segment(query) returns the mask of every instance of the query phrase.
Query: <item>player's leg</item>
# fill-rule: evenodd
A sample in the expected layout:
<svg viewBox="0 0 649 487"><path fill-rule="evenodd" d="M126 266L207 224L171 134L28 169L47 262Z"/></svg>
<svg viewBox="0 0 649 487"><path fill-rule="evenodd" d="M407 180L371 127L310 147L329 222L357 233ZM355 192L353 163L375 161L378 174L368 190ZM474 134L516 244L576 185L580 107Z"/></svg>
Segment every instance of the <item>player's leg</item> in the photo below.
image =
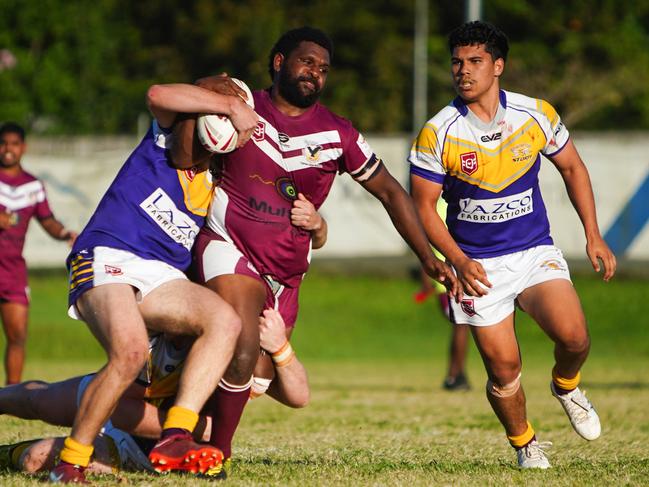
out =
<svg viewBox="0 0 649 487"><path fill-rule="evenodd" d="M65 482L88 465L93 450L92 445L100 430L111 415L119 398L137 376L148 356L148 338L145 325L137 305L133 288L126 283L100 285L88 290L77 299L76 306L93 334L107 353L108 362L95 376L84 393L78 408L71 434L65 441L65 445L61 453L61 462L51 473L51 480Z"/></svg>
<svg viewBox="0 0 649 487"><path fill-rule="evenodd" d="M600 436L601 428L598 416L590 402L578 387L581 377L580 370L587 357L590 347L590 340L585 319L577 293L568 279L555 279L531 286L521 293L518 299L520 306L536 321L555 344L555 365L552 372L551 391L560 402L568 415L575 430L585 439L593 440Z"/></svg>
<svg viewBox="0 0 649 487"><path fill-rule="evenodd" d="M266 285L260 280L245 275L229 274L210 279L206 285L215 291L231 304L242 320L242 330L232 360L210 402L213 421L210 442L222 450L227 461L231 456L231 446L233 437L250 394L253 371L259 355L259 317L267 297Z"/></svg>
<svg viewBox="0 0 649 487"><path fill-rule="evenodd" d="M535 433L526 416L526 398L520 381L521 371L521 357L514 326L514 315L512 314L499 323L489 326L472 326L471 330L475 341L484 363L488 378L486 393L487 398L498 418L505 429L507 437L512 447L516 449L519 466L523 468L546 468L550 466L548 461L536 440Z"/></svg>
<svg viewBox="0 0 649 487"><path fill-rule="evenodd" d="M199 419L199 412L216 387L232 357L233 352L241 327L241 321L230 305L209 289L184 279L177 279L162 284L146 296L140 306L141 312L150 328L173 334L191 335L196 337L185 361L174 406L170 409L165 422L161 440L151 453L150 458L159 471L176 470L188 470L192 472L202 472L221 462L221 452L212 447L204 447L193 442L191 435ZM188 461L184 460L188 455L193 458Z"/></svg>
<svg viewBox="0 0 649 487"><path fill-rule="evenodd" d="M451 324L452 332L449 348L449 363L447 376L442 386L448 390L467 390L471 388L466 378L465 369L466 357L468 352L469 342L469 326L465 324Z"/></svg>
<svg viewBox="0 0 649 487"><path fill-rule="evenodd" d="M72 426L77 408L77 388L81 380L81 376L55 383L48 383L40 381L30 381L5 387L0 389L0 414L7 414L29 420L40 420L57 426Z"/></svg>
<svg viewBox="0 0 649 487"><path fill-rule="evenodd" d="M0 303L0 314L6 339L6 344L4 360L6 375L6 384L16 384L20 382L24 363L25 353L25 344L27 337L28 311L28 305L21 303L10 301Z"/></svg>

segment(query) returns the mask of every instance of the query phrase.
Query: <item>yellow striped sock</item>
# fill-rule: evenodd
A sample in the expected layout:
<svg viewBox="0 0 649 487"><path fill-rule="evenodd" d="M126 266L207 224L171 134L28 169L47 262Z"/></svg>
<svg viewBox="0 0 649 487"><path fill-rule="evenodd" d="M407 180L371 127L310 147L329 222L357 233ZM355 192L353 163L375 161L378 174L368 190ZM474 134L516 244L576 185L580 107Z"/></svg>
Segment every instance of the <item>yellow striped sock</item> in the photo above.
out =
<svg viewBox="0 0 649 487"><path fill-rule="evenodd" d="M523 434L514 436L506 435L511 445L515 448L520 448L524 446L529 443L532 439L534 437L535 433L531 425L528 420L527 425L527 429Z"/></svg>
<svg viewBox="0 0 649 487"><path fill-rule="evenodd" d="M578 387L580 382L581 376L580 372L577 372L576 376L570 379L559 376L556 370L556 365L552 371L552 378L554 385L564 390L569 391L573 390Z"/></svg>
<svg viewBox="0 0 649 487"><path fill-rule="evenodd" d="M179 406L172 406L169 410L162 429L179 428L192 432L197 424L199 417L198 413L186 408Z"/></svg>
<svg viewBox="0 0 649 487"><path fill-rule="evenodd" d="M78 442L71 437L67 437L64 441L64 447L61 451L60 455L60 459L65 462L83 467L87 467L90 461L94 448L92 445L84 445Z"/></svg>

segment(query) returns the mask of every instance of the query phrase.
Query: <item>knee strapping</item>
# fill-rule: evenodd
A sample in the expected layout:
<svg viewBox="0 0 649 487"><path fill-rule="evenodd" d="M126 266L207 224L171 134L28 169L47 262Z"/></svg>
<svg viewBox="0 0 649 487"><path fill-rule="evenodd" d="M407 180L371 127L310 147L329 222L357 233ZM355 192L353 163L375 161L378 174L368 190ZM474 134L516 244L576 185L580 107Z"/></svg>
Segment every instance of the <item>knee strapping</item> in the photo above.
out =
<svg viewBox="0 0 649 487"><path fill-rule="evenodd" d="M502 386L496 384L490 380L488 380L486 386L487 392L491 394L496 397L503 398L510 397L516 394L520 387L520 383L521 373L519 373L517 377L511 382Z"/></svg>

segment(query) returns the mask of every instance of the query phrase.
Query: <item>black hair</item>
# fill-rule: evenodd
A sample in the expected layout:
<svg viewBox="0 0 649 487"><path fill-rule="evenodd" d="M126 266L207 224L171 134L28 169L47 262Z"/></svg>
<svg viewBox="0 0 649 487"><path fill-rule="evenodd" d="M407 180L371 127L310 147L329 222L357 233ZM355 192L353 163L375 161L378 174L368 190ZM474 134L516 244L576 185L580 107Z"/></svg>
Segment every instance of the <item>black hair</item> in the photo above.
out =
<svg viewBox="0 0 649 487"><path fill-rule="evenodd" d="M312 42L317 44L328 51L330 59L333 59L333 43L329 37L321 30L307 26L293 29L286 32L279 38L271 50L269 57L269 74L272 81L274 78L274 58L277 53L281 53L286 59L293 50L298 47L301 42Z"/></svg>
<svg viewBox="0 0 649 487"><path fill-rule="evenodd" d="M507 37L502 31L490 23L481 21L473 21L465 23L451 31L448 37L448 44L451 55L455 48L459 46L477 45L484 44L486 52L490 53L494 61L500 58L506 61L509 48Z"/></svg>
<svg viewBox="0 0 649 487"><path fill-rule="evenodd" d="M7 133L16 133L24 143L26 135L24 128L18 124L14 122L5 122L0 128L0 137L5 135Z"/></svg>

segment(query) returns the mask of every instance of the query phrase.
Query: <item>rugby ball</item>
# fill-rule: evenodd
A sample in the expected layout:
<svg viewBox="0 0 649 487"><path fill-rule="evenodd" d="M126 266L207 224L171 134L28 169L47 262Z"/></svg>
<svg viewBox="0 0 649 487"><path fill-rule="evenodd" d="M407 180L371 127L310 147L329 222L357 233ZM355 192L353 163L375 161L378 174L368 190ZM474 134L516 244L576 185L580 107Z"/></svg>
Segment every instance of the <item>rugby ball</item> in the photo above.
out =
<svg viewBox="0 0 649 487"><path fill-rule="evenodd" d="M205 149L213 153L227 153L233 151L236 147L238 139L238 135L236 130L228 117L224 115L214 114L202 114L197 117L196 129L199 140ZM247 98L245 101L254 109L254 103L252 93L246 84L242 81L235 78L231 79L246 92Z"/></svg>

